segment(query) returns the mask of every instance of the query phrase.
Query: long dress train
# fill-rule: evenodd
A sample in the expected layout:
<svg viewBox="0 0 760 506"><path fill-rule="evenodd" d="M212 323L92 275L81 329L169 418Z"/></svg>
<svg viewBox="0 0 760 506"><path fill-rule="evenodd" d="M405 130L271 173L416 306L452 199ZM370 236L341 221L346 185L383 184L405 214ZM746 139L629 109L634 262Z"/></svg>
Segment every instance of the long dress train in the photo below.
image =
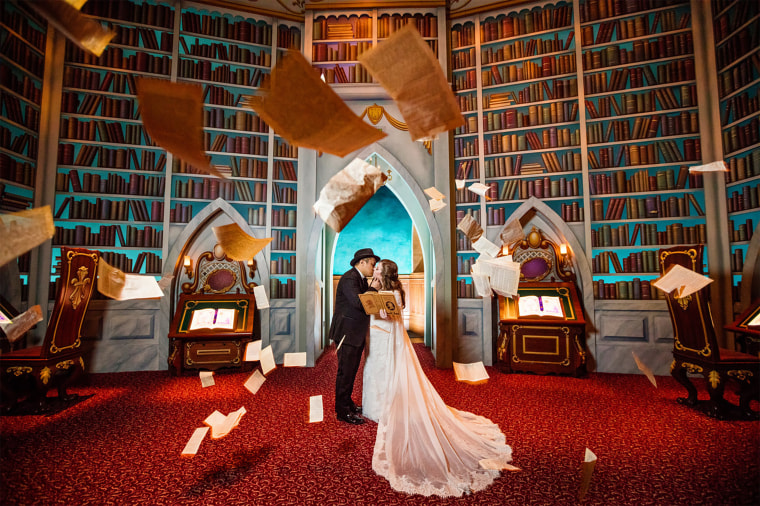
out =
<svg viewBox="0 0 760 506"><path fill-rule="evenodd" d="M507 445L498 425L483 417L447 406L425 375L403 324L403 319L399 316L389 320L390 330L386 339L380 325L370 326L370 347L374 336L378 342L387 342L387 356L381 352L373 358L371 349L367 360L372 374L372 360L376 358L385 360L387 376L373 457L373 470L387 479L394 489L411 494L455 496L484 489L499 476L500 470L484 469L480 462L487 460L494 467L503 468L511 461L511 447ZM365 367L364 382L373 381L373 376L367 376ZM368 398L363 398L363 406L368 404Z"/></svg>

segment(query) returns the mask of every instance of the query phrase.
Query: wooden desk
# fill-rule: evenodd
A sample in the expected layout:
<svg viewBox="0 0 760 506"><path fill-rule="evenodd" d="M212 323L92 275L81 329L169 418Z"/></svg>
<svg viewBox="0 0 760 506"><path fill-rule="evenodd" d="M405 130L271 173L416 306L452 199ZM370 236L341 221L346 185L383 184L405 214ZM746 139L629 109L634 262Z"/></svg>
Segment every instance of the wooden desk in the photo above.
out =
<svg viewBox="0 0 760 506"><path fill-rule="evenodd" d="M505 372L521 371L542 374L565 374L579 376L585 373L586 349L585 321L577 290L574 283L565 283L524 282L519 285L518 293L522 296L550 296L559 297L565 317L541 316L519 316L516 300L499 296L500 331L495 352L496 364Z"/></svg>
<svg viewBox="0 0 760 506"><path fill-rule="evenodd" d="M737 333L736 343L739 345L740 351L756 355L760 355L760 325L749 325L749 323L760 315L760 299L755 299L750 306L731 323L724 326L724 329Z"/></svg>
<svg viewBox="0 0 760 506"><path fill-rule="evenodd" d="M170 342L169 369L173 374L180 375L187 370L209 369L214 370L225 367L252 369L252 364L247 365L243 360L246 345L254 339L254 328L255 298L253 294L222 294L218 295L198 294L181 294L168 336ZM237 310L233 329L210 329L206 328L190 330L190 325L194 311L209 308L232 308Z"/></svg>

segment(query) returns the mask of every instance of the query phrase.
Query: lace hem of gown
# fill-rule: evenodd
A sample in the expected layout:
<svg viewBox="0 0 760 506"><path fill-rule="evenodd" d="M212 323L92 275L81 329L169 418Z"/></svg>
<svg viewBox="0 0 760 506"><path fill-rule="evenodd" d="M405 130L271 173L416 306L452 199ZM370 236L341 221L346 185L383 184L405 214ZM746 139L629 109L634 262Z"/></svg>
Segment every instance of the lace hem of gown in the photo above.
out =
<svg viewBox="0 0 760 506"><path fill-rule="evenodd" d="M377 474L386 478L394 490L412 495L417 494L425 496L458 497L483 490L489 486L501 474L501 470L478 468L469 470L467 476L454 477L450 475L446 483L435 483L429 480L414 480L405 475L398 475L392 471L385 448L387 426L381 421L378 429L372 461L372 468ZM499 427L485 417L448 407L459 418L466 419L470 430L500 446L498 454L490 456L489 461L503 467L512 461L512 451L510 446L504 444L506 439Z"/></svg>

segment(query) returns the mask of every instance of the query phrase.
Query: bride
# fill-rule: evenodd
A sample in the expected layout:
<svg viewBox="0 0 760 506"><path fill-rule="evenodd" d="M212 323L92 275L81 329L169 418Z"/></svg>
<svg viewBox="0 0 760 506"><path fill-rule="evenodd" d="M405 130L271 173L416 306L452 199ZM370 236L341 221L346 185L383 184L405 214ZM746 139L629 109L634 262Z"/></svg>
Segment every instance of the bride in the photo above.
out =
<svg viewBox="0 0 760 506"><path fill-rule="evenodd" d="M369 345L363 375L363 415L379 423L372 462L374 471L387 479L395 490L411 494L456 496L484 489L491 484L504 468L517 469L507 464L511 459L511 449L497 425L485 418L447 406L424 374L404 326L402 316L389 316L382 312L383 319L373 316L370 324ZM405 295L398 277L398 266L392 261L385 259L376 264L373 276L373 285L380 290L392 290L399 305L403 307Z"/></svg>

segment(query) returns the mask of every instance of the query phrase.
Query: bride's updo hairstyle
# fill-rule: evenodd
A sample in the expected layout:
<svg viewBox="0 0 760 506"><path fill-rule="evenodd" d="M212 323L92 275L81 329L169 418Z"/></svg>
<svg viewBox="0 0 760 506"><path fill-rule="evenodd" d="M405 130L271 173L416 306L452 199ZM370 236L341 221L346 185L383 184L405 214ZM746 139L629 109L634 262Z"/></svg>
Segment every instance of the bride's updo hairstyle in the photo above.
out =
<svg viewBox="0 0 760 506"><path fill-rule="evenodd" d="M398 278L398 268L396 263L388 259L384 259L379 262L381 264L382 290L397 290L401 293L402 306L405 306L405 293L402 285Z"/></svg>

